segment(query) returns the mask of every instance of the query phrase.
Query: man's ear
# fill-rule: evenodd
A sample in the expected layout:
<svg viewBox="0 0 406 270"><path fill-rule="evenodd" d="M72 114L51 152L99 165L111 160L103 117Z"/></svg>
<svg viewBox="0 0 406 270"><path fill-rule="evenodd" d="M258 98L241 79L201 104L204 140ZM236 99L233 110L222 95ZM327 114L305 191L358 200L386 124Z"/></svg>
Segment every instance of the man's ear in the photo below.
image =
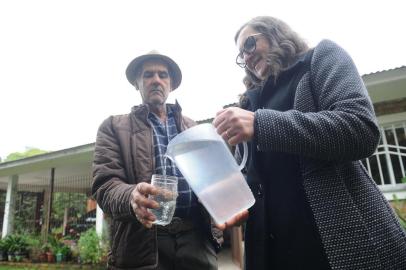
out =
<svg viewBox="0 0 406 270"><path fill-rule="evenodd" d="M135 86L136 90L139 90L139 87L137 79L136 78L133 84Z"/></svg>
<svg viewBox="0 0 406 270"><path fill-rule="evenodd" d="M173 90L173 81L171 77L170 78L170 85L171 87L170 92L174 91Z"/></svg>

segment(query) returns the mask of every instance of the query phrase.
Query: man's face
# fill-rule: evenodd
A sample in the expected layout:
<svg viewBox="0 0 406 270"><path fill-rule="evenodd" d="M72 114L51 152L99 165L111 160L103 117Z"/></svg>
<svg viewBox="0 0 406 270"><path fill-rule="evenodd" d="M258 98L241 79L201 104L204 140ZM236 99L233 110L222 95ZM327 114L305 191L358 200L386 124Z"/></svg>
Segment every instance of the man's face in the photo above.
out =
<svg viewBox="0 0 406 270"><path fill-rule="evenodd" d="M166 101L171 90L171 81L167 65L159 61L148 61L143 64L141 73L137 81L143 102L144 104L157 105L163 105Z"/></svg>

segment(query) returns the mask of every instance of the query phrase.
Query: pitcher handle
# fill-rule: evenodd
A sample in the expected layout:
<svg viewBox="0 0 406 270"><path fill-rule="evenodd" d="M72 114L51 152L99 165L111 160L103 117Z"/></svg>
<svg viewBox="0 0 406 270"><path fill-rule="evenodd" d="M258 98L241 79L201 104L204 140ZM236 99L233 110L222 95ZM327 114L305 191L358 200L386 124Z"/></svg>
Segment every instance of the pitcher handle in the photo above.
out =
<svg viewBox="0 0 406 270"><path fill-rule="evenodd" d="M243 157L241 163L238 168L240 172L243 169L246 164L248 156L248 149L247 142L243 141L245 142L242 142L243 146L243 153L244 151Z"/></svg>

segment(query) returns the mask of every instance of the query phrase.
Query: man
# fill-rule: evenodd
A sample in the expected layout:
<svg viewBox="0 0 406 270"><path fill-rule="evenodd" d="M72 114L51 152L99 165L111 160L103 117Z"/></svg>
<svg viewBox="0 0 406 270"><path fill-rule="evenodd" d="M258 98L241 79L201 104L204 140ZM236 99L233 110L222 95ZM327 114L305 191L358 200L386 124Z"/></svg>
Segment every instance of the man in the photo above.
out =
<svg viewBox="0 0 406 270"><path fill-rule="evenodd" d="M200 204L176 166L168 160L166 164L166 174L178 177L178 195L175 213L171 223L167 226L153 225L155 217L148 209L158 207L158 202L148 199L149 194L156 194L157 190L150 183L152 174L164 174L164 156L168 142L179 133L195 124L191 119L184 117L178 104L166 104L169 93L179 87L182 77L181 70L171 58L153 51L135 58L128 66L126 72L127 80L140 91L143 104L133 107L130 114L107 117L98 130L94 156L92 192L102 210L111 217L111 250L109 254L108 264L111 269L217 269L215 249L221 237L211 224L211 220Z"/></svg>

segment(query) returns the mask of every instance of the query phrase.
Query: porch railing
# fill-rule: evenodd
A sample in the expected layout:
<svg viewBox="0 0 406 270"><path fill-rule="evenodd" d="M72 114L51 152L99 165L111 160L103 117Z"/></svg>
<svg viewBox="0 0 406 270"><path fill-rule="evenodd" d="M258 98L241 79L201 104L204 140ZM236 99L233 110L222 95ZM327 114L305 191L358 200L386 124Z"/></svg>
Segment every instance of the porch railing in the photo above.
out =
<svg viewBox="0 0 406 270"><path fill-rule="evenodd" d="M383 126L381 128L381 139L376 151L372 156L362 161L363 162L369 173L381 189L389 199L393 199L393 195L395 194L399 197L406 198L406 185L404 182L406 166L406 122L399 123Z"/></svg>

